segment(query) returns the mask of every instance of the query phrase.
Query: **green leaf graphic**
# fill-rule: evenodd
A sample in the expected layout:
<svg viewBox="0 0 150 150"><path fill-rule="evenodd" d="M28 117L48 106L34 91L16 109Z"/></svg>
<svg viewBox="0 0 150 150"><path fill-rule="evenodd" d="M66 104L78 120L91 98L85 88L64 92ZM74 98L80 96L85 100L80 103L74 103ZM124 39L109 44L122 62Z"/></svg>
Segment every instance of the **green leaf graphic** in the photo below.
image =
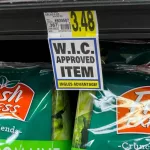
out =
<svg viewBox="0 0 150 150"><path fill-rule="evenodd" d="M0 76L0 84L1 86L6 84L7 82L7 78L4 76Z"/></svg>
<svg viewBox="0 0 150 150"><path fill-rule="evenodd" d="M7 87L13 87L20 82L18 81L20 80L13 80L11 81L10 81L7 83Z"/></svg>

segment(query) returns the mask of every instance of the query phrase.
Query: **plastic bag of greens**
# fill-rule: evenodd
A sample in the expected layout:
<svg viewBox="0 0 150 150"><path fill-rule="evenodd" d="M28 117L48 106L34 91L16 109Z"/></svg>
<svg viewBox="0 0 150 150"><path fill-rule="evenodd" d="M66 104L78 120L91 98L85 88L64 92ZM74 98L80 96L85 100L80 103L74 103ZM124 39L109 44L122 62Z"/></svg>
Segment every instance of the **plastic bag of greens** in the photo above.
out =
<svg viewBox="0 0 150 150"><path fill-rule="evenodd" d="M149 61L150 49L150 44L140 43L135 44L132 40L131 42L125 43L117 42L119 43L109 42L102 42L101 45L101 54L103 62L105 62L105 64L111 64L109 63L116 64L126 64L130 61L133 60L137 63L135 64L140 64L147 63ZM142 59L139 59L139 55L141 57ZM144 54L143 55L143 56L140 55ZM133 61L132 64L134 64ZM144 55L145 53L145 57ZM135 59L136 58L138 59Z"/></svg>
<svg viewBox="0 0 150 150"><path fill-rule="evenodd" d="M57 91L54 89L53 78L53 73L49 65L45 64L34 64L12 63L7 63L1 62L0 65L0 149L3 150L70 150L71 144L71 124L69 102L68 97L66 91Z"/></svg>
<svg viewBox="0 0 150 150"><path fill-rule="evenodd" d="M86 149L87 150L150 150L150 92L150 72L149 61L144 61L149 59L145 56L149 56L150 52L142 52L144 53L139 53L138 57L133 58L127 63L122 64L112 63L103 65L103 69L104 89L97 91L80 91L78 101L77 111L76 113L74 133L73 140L72 150ZM144 54L147 53L147 55Z"/></svg>

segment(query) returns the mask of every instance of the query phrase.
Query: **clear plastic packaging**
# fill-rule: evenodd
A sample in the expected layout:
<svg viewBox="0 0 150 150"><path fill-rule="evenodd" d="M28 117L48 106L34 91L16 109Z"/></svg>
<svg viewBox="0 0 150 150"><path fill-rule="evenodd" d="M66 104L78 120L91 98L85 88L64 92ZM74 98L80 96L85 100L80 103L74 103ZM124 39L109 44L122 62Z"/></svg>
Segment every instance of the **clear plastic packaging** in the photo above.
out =
<svg viewBox="0 0 150 150"><path fill-rule="evenodd" d="M150 54L150 44L144 49L143 45L143 51L138 51L136 47L141 47L138 45L122 44L122 46L117 45L109 48L107 55L103 58L105 58L105 64L103 65L103 69L104 89L97 91L80 91L79 94L77 110L76 114L72 150L78 150L82 149L91 150L149 150L150 148L150 86L150 70L149 66ZM112 50L113 53L115 51L114 55L109 55L111 50L110 49L116 47L117 48ZM116 57L113 59L109 59L109 57ZM104 47L103 51L107 50Z"/></svg>
<svg viewBox="0 0 150 150"><path fill-rule="evenodd" d="M0 149L26 150L33 149L52 149L59 148L63 150L70 150L71 144L71 125L70 106L68 96L66 91L56 91L53 81L53 73L50 64L40 63L10 63L0 62Z"/></svg>

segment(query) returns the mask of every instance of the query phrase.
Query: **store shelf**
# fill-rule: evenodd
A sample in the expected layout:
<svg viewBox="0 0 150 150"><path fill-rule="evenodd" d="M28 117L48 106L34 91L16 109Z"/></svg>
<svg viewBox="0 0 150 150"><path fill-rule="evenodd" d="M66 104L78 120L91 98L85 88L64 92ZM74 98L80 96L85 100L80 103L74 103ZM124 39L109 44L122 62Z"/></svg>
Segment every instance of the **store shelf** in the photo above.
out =
<svg viewBox="0 0 150 150"><path fill-rule="evenodd" d="M46 12L58 11L81 10L88 10L92 9L97 11L99 24L99 36L101 40L110 39L150 39L150 1L126 1L122 2L118 0L119 1L104 1L106 2L100 1L58 1L45 2L15 3L5 3L0 5L0 40L19 40L17 39L23 40L32 39L36 40L41 39L47 39L47 32L46 25L43 13Z"/></svg>

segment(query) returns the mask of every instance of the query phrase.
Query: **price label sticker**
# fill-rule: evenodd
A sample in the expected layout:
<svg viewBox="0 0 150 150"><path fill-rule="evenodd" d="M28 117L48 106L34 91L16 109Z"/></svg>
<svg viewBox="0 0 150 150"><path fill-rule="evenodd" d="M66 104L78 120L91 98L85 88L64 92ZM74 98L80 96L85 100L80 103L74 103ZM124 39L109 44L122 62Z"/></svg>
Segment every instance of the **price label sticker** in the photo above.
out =
<svg viewBox="0 0 150 150"><path fill-rule="evenodd" d="M98 27L96 13L95 11L73 11L69 12L45 13L45 19L47 24L48 36L49 47L51 55L52 62L55 79L56 89L59 90L73 90L77 89L84 90L93 90L102 89L103 87L102 71L101 64L100 50L99 46L98 33Z"/></svg>
<svg viewBox="0 0 150 150"><path fill-rule="evenodd" d="M96 37L97 27L97 23L95 11L73 11L69 12L70 21L71 25L72 33L72 37Z"/></svg>
<svg viewBox="0 0 150 150"><path fill-rule="evenodd" d="M96 35L98 32L97 20L96 13L95 11L72 11L70 12L57 12L45 13L45 17L47 25L47 29L49 34L49 37L55 37L53 36L60 37L96 37Z"/></svg>

